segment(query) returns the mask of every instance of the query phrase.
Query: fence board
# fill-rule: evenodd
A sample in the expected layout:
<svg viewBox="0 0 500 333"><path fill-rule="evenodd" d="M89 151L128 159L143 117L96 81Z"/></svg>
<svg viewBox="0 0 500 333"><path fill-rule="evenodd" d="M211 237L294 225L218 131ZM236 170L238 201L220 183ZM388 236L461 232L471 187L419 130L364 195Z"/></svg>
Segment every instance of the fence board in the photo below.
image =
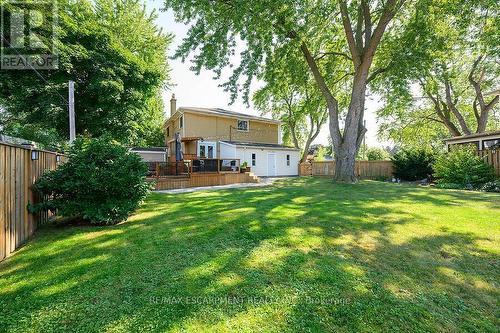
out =
<svg viewBox="0 0 500 333"><path fill-rule="evenodd" d="M500 176L500 152L497 150L481 150L483 151L478 151L478 155L484 159L488 164L492 165L494 169L497 176Z"/></svg>
<svg viewBox="0 0 500 333"><path fill-rule="evenodd" d="M39 160L31 161L31 150L27 148L0 142L0 261L7 257L18 248L23 245L28 238L31 237L36 229L37 224L44 221L48 218L47 214L36 216L29 213L27 207L29 202L34 202L36 198L34 194L31 190L31 186L45 171L57 168L56 153L43 151L39 151Z"/></svg>
<svg viewBox="0 0 500 333"><path fill-rule="evenodd" d="M0 146L0 260L6 257L6 213L7 213L5 197L5 164L6 156L5 158L6 151L6 147L1 145Z"/></svg>
<svg viewBox="0 0 500 333"><path fill-rule="evenodd" d="M391 161L357 161L355 168L355 173L357 177L362 178L374 179L380 177L392 177L393 169L393 165ZM326 176L334 176L335 172L335 161L313 161L310 166L301 165L300 169L306 172L301 172L301 175ZM309 174L305 173L310 170Z"/></svg>

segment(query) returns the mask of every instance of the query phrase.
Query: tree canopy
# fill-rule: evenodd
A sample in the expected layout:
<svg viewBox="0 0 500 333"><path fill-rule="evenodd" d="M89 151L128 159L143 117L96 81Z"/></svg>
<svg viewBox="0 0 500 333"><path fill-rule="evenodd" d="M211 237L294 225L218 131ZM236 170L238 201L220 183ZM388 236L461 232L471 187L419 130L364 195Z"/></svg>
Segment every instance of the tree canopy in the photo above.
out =
<svg viewBox="0 0 500 333"><path fill-rule="evenodd" d="M375 54L391 21L399 22L404 19L403 1L392 0L384 1L329 1L325 0L281 1L258 0L252 1L226 0L206 2L202 1L165 0L166 6L173 9L177 20L192 24L187 36L176 52L176 56L185 60L192 54L193 71L198 72L203 68L211 70L220 78L224 68L231 67L234 71L223 85L234 100L241 92L244 99L248 101L251 82L256 77L272 73L276 63L295 64L298 58L308 68L322 96L329 113L330 129L336 160L336 177L340 180L355 180L354 169L355 158L366 131L363 125L365 95L368 83L383 71L375 60ZM241 46L243 51L235 57L236 49ZM236 65L235 58L240 60Z"/></svg>
<svg viewBox="0 0 500 333"><path fill-rule="evenodd" d="M498 2L489 0L467 1L444 0L436 1L418 1L405 29L386 42L386 47L380 50L380 61L389 64L386 73L374 82L374 89L384 96L387 105L378 113L382 119L381 134L398 142L421 144L427 142L435 142L444 137L470 134L500 127L498 110L500 42Z"/></svg>
<svg viewBox="0 0 500 333"><path fill-rule="evenodd" d="M295 64L288 63L276 63L271 72L264 73L260 78L265 82L265 85L256 91L253 96L253 100L256 107L264 114L270 113L274 119L278 119L282 121L282 126L283 140L286 144L290 144L299 149L303 152L301 160L304 161L308 155L309 147L319 134L323 125L325 124L328 118L328 112L325 104L320 92L316 86L300 58Z"/></svg>
<svg viewBox="0 0 500 333"><path fill-rule="evenodd" d="M95 136L106 134L125 144L162 144L163 106L160 92L169 82L169 71L167 61L167 49L172 37L162 31L155 25L156 13L148 13L142 1L136 0L80 0L76 1L58 0L58 36L57 43L59 66L57 70L40 70L43 79L32 70L0 70L0 105L3 110L0 117L0 127L9 134L49 143L66 140L69 136L67 102L68 80L75 80L76 128L78 135Z"/></svg>

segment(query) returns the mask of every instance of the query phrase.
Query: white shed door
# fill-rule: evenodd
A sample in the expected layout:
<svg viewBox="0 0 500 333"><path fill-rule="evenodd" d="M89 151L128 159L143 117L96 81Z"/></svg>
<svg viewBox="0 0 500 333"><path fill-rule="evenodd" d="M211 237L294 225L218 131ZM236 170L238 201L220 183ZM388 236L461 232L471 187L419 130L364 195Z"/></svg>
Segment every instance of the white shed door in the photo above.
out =
<svg viewBox="0 0 500 333"><path fill-rule="evenodd" d="M276 164L276 154L274 153L268 153L268 176L275 176L277 175Z"/></svg>

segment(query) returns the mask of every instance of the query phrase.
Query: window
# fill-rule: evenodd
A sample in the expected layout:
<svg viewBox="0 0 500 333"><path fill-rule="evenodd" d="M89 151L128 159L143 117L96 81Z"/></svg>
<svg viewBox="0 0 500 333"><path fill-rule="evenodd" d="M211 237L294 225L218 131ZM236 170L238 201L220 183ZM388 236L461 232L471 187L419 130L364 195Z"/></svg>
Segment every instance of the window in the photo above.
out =
<svg viewBox="0 0 500 333"><path fill-rule="evenodd" d="M254 153L252 153L252 166L256 166L256 154Z"/></svg>
<svg viewBox="0 0 500 333"><path fill-rule="evenodd" d="M200 142L198 145L198 157L211 159L216 158L216 143L212 142Z"/></svg>
<svg viewBox="0 0 500 333"><path fill-rule="evenodd" d="M183 117L182 115L179 119L179 128L183 128Z"/></svg>
<svg viewBox="0 0 500 333"><path fill-rule="evenodd" d="M167 137L170 137L170 127L167 127L166 132Z"/></svg>
<svg viewBox="0 0 500 333"><path fill-rule="evenodd" d="M286 156L286 162L287 166L290 166L290 156L288 153Z"/></svg>
<svg viewBox="0 0 500 333"><path fill-rule="evenodd" d="M238 125L237 128L239 131L249 131L249 124L248 120L238 120L237 125Z"/></svg>

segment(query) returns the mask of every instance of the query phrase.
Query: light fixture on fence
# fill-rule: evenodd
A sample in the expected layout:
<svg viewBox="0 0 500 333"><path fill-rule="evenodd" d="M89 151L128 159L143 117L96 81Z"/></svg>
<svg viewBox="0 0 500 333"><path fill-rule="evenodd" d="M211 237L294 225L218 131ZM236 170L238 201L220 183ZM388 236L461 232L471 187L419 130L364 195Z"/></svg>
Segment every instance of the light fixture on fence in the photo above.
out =
<svg viewBox="0 0 500 333"><path fill-rule="evenodd" d="M56 157L56 162L59 163L61 162L61 155L57 154Z"/></svg>
<svg viewBox="0 0 500 333"><path fill-rule="evenodd" d="M32 150L31 153L31 160L34 161L39 159L39 151L35 150Z"/></svg>

